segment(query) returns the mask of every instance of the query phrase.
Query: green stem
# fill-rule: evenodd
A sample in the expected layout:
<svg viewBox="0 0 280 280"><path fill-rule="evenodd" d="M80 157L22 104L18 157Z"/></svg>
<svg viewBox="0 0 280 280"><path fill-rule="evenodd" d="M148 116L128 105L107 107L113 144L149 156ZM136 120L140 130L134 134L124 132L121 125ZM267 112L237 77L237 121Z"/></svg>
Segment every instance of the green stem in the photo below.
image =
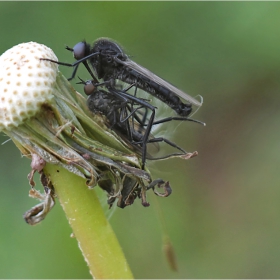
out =
<svg viewBox="0 0 280 280"><path fill-rule="evenodd" d="M116 237L112 229L105 216L96 194L94 190L88 189L83 178L79 177L56 165L47 164L44 170L51 180L55 189L55 192L64 210L72 230L90 270L91 275L95 278L102 279L120 279L131 279L133 276Z"/></svg>

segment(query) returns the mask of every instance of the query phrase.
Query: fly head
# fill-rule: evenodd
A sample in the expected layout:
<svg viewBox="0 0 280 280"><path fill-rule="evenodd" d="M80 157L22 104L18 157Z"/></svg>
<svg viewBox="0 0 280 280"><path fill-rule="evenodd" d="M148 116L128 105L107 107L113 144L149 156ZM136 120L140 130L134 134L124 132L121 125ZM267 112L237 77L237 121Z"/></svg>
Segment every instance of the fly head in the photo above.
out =
<svg viewBox="0 0 280 280"><path fill-rule="evenodd" d="M78 60L82 59L90 54L90 45L84 41L78 43L72 48L71 48L67 46L66 49L73 52L73 55L76 60Z"/></svg>

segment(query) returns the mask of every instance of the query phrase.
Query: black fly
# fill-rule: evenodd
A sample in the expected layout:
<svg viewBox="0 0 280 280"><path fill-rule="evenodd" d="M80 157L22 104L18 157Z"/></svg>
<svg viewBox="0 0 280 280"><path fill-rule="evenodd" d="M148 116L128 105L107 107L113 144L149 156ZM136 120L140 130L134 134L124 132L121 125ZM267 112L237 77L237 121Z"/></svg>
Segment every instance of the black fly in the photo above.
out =
<svg viewBox="0 0 280 280"><path fill-rule="evenodd" d="M142 168L144 169L147 154L146 147L148 143L165 142L186 154L184 150L172 142L165 138L155 138L151 136L152 126L172 120L193 121L203 124L204 123L188 118L192 110L192 105L201 106L202 103L168 83L148 70L129 59L118 44L111 40L104 38L100 38L95 41L92 47L84 41L77 44L72 48L66 46L66 49L72 51L77 62L71 64L44 59L62 65L75 67L70 80L74 78L79 66L82 62L92 77L92 81L87 82L87 87L91 84L90 90L85 88L85 93L90 96L88 100L88 106L91 111L99 111L108 118L111 126L121 131L130 143L142 148ZM171 107L179 116L177 117L169 117L155 122L155 107L149 102L136 95L138 88L142 89L146 92L156 97ZM117 79L129 84L129 89L135 87L134 95L127 93L127 90L118 90L116 83ZM108 91L99 90L100 85L104 85ZM157 159L161 159L180 154L177 153ZM145 112L141 120L141 107ZM146 114L149 109L151 114L148 119ZM185 104L180 98L187 101ZM100 82L101 78L104 82ZM138 128L140 126L140 134ZM95 94L90 93L95 92Z"/></svg>
<svg viewBox="0 0 280 280"><path fill-rule="evenodd" d="M139 151L139 147L141 148L140 153L142 157L142 167L144 170L146 158L154 160L159 159L165 159L174 156L182 156L186 154L186 151L169 140L162 137L152 137L151 130L154 125L173 120L185 120L197 122L202 124L204 124L194 119L179 117L173 117L165 118L154 122L156 107L153 106L148 102L125 92L129 89L117 90L114 88L110 88L106 91L101 89L96 90L93 81L86 81L81 80L81 83L84 84L84 90L87 95L89 95L87 102L88 108L93 112L99 112L107 118L110 127L131 144ZM147 154L147 144L152 143L157 143L159 142L164 142L181 151L181 153L175 153L161 157L154 158ZM147 119L147 110L151 110L151 115ZM139 110L144 109L144 113Z"/></svg>
<svg viewBox="0 0 280 280"><path fill-rule="evenodd" d="M76 60L76 62L72 64L45 59L62 65L74 67L74 70L69 81L75 77L79 64L82 62L90 74L95 84L99 84L98 79L103 79L105 86L114 87L117 79L143 90L157 98L169 106L181 117L186 117L192 112L192 105L199 107L202 105L202 100L201 102L190 96L154 74L150 71L131 60L128 57L117 43L110 39L104 38L100 38L96 40L91 48L89 44L84 41L77 44L72 48L66 46L66 49L72 51ZM90 65L98 77L96 78L91 69Z"/></svg>

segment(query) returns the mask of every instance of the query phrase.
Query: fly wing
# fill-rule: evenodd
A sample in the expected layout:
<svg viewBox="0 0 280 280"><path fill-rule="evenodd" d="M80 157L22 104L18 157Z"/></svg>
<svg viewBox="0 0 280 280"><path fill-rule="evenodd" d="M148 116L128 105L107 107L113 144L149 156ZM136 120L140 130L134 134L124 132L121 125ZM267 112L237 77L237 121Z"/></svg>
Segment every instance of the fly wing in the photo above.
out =
<svg viewBox="0 0 280 280"><path fill-rule="evenodd" d="M166 88L176 95L196 106L199 107L203 104L203 100L199 101L186 93L185 93L179 89L169 83L156 75L147 69L141 66L128 58L126 61L121 61L123 60L116 59L117 62L123 65L132 69L138 73L142 75L161 86Z"/></svg>

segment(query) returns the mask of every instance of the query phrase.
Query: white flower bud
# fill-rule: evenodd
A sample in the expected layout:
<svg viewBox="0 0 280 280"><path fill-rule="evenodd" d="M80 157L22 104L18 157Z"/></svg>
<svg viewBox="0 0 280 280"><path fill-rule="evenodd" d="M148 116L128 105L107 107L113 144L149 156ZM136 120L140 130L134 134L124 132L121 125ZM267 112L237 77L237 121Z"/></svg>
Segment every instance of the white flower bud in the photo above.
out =
<svg viewBox="0 0 280 280"><path fill-rule="evenodd" d="M15 46L3 53L0 57L0 130L5 129L9 130L19 125L25 120L35 115L40 109L42 104L50 102L53 97L52 92L58 71L58 64L40 60L40 58L47 58L57 60L57 58L52 50L44 45L33 42L28 43L23 43Z"/></svg>

